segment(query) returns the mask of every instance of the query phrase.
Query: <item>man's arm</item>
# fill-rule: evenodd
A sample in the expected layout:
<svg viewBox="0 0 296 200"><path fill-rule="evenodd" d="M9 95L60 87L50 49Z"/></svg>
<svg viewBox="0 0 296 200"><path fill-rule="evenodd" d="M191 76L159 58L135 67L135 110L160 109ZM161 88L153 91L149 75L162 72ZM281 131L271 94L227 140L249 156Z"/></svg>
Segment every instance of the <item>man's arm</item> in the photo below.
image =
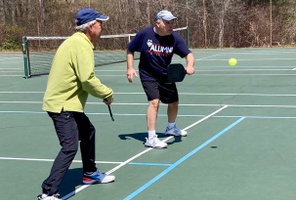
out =
<svg viewBox="0 0 296 200"><path fill-rule="evenodd" d="M133 77L135 76L139 77L138 76L135 70L133 64L134 66L134 53L129 51L128 49L127 51L127 57L126 55L127 63L127 78L130 83L134 82L133 81Z"/></svg>
<svg viewBox="0 0 296 200"><path fill-rule="evenodd" d="M113 90L105 85L101 83L101 82L98 77L96 77L94 70L95 63L94 62L94 55L93 50L89 48L86 46L85 48L81 48L79 53L77 53L77 59L75 62L78 64L74 66L75 68L76 74L80 81L82 86L83 90L95 97L99 97L98 98L111 100L113 97Z"/></svg>
<svg viewBox="0 0 296 200"><path fill-rule="evenodd" d="M187 74L190 75L194 74L195 70L194 69L194 64L195 62L194 57L192 53L190 53L185 57L186 61L186 65L185 69Z"/></svg>

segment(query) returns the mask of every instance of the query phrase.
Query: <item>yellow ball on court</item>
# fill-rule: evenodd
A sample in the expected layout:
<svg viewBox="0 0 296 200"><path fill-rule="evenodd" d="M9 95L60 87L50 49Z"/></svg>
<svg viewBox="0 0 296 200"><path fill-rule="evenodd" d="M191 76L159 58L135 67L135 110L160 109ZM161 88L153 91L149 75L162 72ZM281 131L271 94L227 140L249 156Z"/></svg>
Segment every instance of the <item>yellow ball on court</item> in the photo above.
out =
<svg viewBox="0 0 296 200"><path fill-rule="evenodd" d="M228 62L230 66L236 66L237 62L237 59L233 58L230 58Z"/></svg>

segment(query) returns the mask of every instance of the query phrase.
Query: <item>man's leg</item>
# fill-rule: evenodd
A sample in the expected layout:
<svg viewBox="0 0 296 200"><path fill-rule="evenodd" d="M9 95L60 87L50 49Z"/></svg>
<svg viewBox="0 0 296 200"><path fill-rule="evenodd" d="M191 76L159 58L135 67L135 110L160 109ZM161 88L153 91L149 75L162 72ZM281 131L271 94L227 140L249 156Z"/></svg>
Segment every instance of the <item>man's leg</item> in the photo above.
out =
<svg viewBox="0 0 296 200"><path fill-rule="evenodd" d="M165 132L166 135L177 136L187 136L187 131L183 130L180 130L176 125L176 120L178 112L178 100L177 102L169 103L168 106L167 111L168 121L168 125Z"/></svg>
<svg viewBox="0 0 296 200"><path fill-rule="evenodd" d="M80 141L81 154L83 165L83 183L87 184L91 184L95 182L100 183L109 183L114 181L115 180L115 176L111 175L107 175L98 171L96 166L95 159L95 135L96 131L95 128L87 116L83 113L76 113L75 118L78 125L79 133L79 135L81 142Z"/></svg>
<svg viewBox="0 0 296 200"><path fill-rule="evenodd" d="M88 118L85 114L86 113L75 113L75 117L77 125L78 125L80 144L81 154L83 166L83 171L86 172L94 172L97 170L95 162L95 135L96 131L95 128Z"/></svg>
<svg viewBox="0 0 296 200"><path fill-rule="evenodd" d="M167 147L167 143L164 142L159 140L157 137L156 130L156 122L158 113L159 103L160 103L159 99L155 99L150 101L149 100L149 105L147 110L146 117L148 133L148 138L146 138L145 146L149 147L158 148L165 148Z"/></svg>
<svg viewBox="0 0 296 200"><path fill-rule="evenodd" d="M53 195L58 193L58 189L62 180L73 160L77 152L78 148L78 131L76 123L72 112L62 112L60 113L48 113L51 118L52 118L60 144L62 147L55 160L52 167L49 177L44 181L42 185L43 193L49 195Z"/></svg>
<svg viewBox="0 0 296 200"><path fill-rule="evenodd" d="M177 117L178 111L178 106L179 102L177 100L176 102L170 103L168 104L167 111L168 123L175 123Z"/></svg>
<svg viewBox="0 0 296 200"><path fill-rule="evenodd" d="M157 82L142 82L142 85L148 99L149 103L146 114L146 121L148 132L148 136L146 139L145 146L149 147L158 148L165 148L167 147L167 143L161 141L157 138L156 131L156 123L160 101L159 98L159 86Z"/></svg>
<svg viewBox="0 0 296 200"><path fill-rule="evenodd" d="M175 83L163 83L160 88L162 88L160 90L161 98L160 98L162 102L168 104L167 111L168 124L165 133L166 135L179 136L186 136L187 134L187 132L178 128L177 129L176 122L178 112L179 102L178 91Z"/></svg>
<svg viewBox="0 0 296 200"><path fill-rule="evenodd" d="M149 105L148 106L146 115L147 127L148 131L152 131L154 130L155 132L156 128L156 123L158 111L160 101L158 100L160 99L156 99L149 101Z"/></svg>

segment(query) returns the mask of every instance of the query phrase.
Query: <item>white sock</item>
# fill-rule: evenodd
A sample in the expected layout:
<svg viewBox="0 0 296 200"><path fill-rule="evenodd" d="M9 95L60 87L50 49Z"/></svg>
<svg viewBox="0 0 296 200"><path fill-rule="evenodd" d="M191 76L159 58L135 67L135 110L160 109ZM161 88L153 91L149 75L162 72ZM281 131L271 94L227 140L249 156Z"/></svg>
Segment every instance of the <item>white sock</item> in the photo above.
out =
<svg viewBox="0 0 296 200"><path fill-rule="evenodd" d="M151 131L150 129L148 132L148 137L149 139L155 137L156 133L156 131L154 130Z"/></svg>
<svg viewBox="0 0 296 200"><path fill-rule="evenodd" d="M171 129L177 124L174 122L172 123L168 123L168 126L166 126L170 129Z"/></svg>

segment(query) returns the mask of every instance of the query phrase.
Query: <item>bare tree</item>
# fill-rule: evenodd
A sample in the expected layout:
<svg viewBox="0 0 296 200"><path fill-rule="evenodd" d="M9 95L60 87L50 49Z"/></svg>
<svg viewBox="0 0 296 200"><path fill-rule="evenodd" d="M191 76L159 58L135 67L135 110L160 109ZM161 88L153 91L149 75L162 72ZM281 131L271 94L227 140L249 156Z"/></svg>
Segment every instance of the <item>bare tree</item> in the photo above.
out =
<svg viewBox="0 0 296 200"><path fill-rule="evenodd" d="M219 19L219 46L220 48L224 47L224 36L225 24L224 22L226 13L229 6L229 4L231 0L223 0L222 10L221 11Z"/></svg>
<svg viewBox="0 0 296 200"><path fill-rule="evenodd" d="M270 0L270 6L269 11L270 9L270 16L269 14L270 18L270 37L269 46L272 46L273 40L273 34L272 36L273 32L273 29L272 31L273 27L273 11L272 13L273 9L273 5L272 0Z"/></svg>
<svg viewBox="0 0 296 200"><path fill-rule="evenodd" d="M208 16L207 11L206 0L203 0L203 21L204 37L204 47L207 48L208 48L208 35L207 30L208 32L207 28L208 24L207 26L207 20Z"/></svg>
<svg viewBox="0 0 296 200"><path fill-rule="evenodd" d="M237 47L260 46L271 46L272 44L279 43L283 45L296 43L296 0L177 0L110 0L106 1L88 0L53 0L49 1L41 0L0 0L0 41L4 41L8 39L20 38L24 35L57 36L64 36L69 35L74 32L74 20L76 12L81 8L90 7L98 10L104 14L109 15L110 19L108 23L104 24L105 29L104 34L111 34L134 33L138 31L142 28L152 23L157 12L163 9L167 9L173 12L179 18L176 22L176 27L188 26L190 30L190 44L194 47Z"/></svg>
<svg viewBox="0 0 296 200"><path fill-rule="evenodd" d="M4 0L0 0L0 23L1 23L5 24L6 20L5 15L5 7Z"/></svg>

